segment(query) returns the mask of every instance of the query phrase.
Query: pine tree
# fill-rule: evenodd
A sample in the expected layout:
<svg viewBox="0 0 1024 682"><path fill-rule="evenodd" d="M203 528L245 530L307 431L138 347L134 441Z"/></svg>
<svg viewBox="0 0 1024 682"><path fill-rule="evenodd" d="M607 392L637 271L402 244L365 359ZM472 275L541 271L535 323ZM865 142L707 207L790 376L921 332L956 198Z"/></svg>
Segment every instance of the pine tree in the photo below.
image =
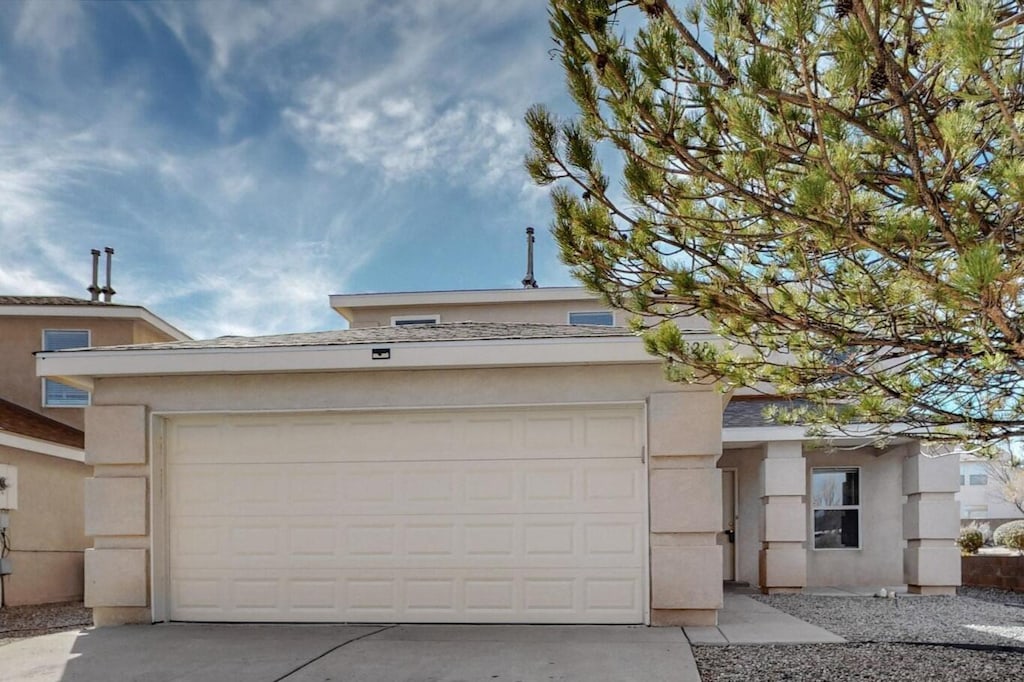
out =
<svg viewBox="0 0 1024 682"><path fill-rule="evenodd" d="M991 440L1024 433L1024 222L1024 3L975 0L762 0L694 0L685 6L663 0L550 0L550 27L578 113L564 121L537 105L526 113L532 149L525 163L536 182L553 187L554 231L563 258L578 279L619 308L636 313L650 351L664 357L674 380L716 382L724 389L763 387L810 401L778 418L823 425L879 424L883 439L913 427L941 436ZM704 318L723 343L695 343L672 322L692 316ZM604 168L613 159L614 180Z"/></svg>

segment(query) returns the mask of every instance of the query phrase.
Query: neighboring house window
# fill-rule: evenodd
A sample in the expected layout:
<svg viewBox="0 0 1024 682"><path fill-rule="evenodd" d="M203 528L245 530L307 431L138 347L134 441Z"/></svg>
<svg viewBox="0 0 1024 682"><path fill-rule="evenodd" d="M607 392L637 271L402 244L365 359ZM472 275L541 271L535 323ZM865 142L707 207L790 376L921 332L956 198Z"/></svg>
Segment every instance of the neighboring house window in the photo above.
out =
<svg viewBox="0 0 1024 682"><path fill-rule="evenodd" d="M961 472L959 479L959 484L961 487L966 485L965 475Z"/></svg>
<svg viewBox="0 0 1024 682"><path fill-rule="evenodd" d="M967 505L961 512L961 518L988 518L988 505Z"/></svg>
<svg viewBox="0 0 1024 682"><path fill-rule="evenodd" d="M438 324L440 321L440 315L418 315L416 316L396 316L391 318L391 322L392 326L418 325L427 324Z"/></svg>
<svg viewBox="0 0 1024 682"><path fill-rule="evenodd" d="M987 474L970 474L968 479L969 485L974 486L983 486L988 484L988 478Z"/></svg>
<svg viewBox="0 0 1024 682"><path fill-rule="evenodd" d="M576 325L589 325L614 326L613 312L605 311L595 311L591 312L569 312L569 324Z"/></svg>
<svg viewBox="0 0 1024 682"><path fill-rule="evenodd" d="M860 548L859 537L859 518L860 506L859 483L859 469L820 468L812 470L811 492L813 516L814 549L856 549Z"/></svg>
<svg viewBox="0 0 1024 682"><path fill-rule="evenodd" d="M89 393L84 390L72 387L50 379L43 379L43 406L48 407L84 407L89 405ZM86 347L90 346L90 334L88 330L43 330L43 351L50 351Z"/></svg>

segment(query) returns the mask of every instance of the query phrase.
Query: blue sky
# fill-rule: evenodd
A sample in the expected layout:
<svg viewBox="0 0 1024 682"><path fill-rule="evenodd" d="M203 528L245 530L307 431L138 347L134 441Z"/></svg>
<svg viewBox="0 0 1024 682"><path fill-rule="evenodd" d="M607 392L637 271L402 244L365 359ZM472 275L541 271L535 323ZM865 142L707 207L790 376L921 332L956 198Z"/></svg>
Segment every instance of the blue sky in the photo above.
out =
<svg viewBox="0 0 1024 682"><path fill-rule="evenodd" d="M546 189L533 186L521 165L528 146L522 113L535 101L570 114L559 62L550 60L546 4L540 0L323 0L83 3L40 1L0 3L0 293L87 296L91 248L114 247L115 302L143 304L196 337L338 328L345 324L328 306L329 293L516 287L524 273L524 227L538 227L536 275L542 286L573 285L548 232L551 215Z"/></svg>

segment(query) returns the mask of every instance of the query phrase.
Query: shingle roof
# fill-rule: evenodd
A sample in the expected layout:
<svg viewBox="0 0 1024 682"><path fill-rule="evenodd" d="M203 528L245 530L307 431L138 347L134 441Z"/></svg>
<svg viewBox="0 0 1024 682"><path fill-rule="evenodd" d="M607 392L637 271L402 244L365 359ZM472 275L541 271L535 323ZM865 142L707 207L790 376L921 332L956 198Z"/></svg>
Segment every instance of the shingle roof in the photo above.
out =
<svg viewBox="0 0 1024 682"><path fill-rule="evenodd" d="M579 338L631 337L636 335L628 328L607 326L482 322L456 322L450 323L372 327L343 330L250 337L238 336L222 336L215 339L101 347L91 350L183 350L352 345L360 344L430 342Z"/></svg>
<svg viewBox="0 0 1024 682"><path fill-rule="evenodd" d="M764 411L770 406L776 406L782 409L800 407L810 404L806 401L797 399L786 399L757 396L738 396L731 399L723 415L723 427L730 428L784 426L765 418Z"/></svg>
<svg viewBox="0 0 1024 682"><path fill-rule="evenodd" d="M114 306L119 304L107 303L72 297L60 296L26 296L0 295L0 305L45 305L49 306L78 305Z"/></svg>
<svg viewBox="0 0 1024 682"><path fill-rule="evenodd" d="M6 431L20 435L53 442L76 448L84 448L84 433L72 427L0 398L0 430Z"/></svg>

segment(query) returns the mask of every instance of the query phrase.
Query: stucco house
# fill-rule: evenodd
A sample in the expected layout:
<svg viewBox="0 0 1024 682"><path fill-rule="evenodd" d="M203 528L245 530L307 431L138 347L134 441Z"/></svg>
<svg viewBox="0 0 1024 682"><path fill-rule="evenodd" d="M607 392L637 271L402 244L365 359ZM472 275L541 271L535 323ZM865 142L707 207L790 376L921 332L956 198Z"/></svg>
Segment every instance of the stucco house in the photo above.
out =
<svg viewBox="0 0 1024 682"><path fill-rule="evenodd" d="M745 581L770 593L831 584L908 585L915 593L950 594L960 582L956 458L924 458L911 440L878 450L850 438L825 453L798 428L767 425L757 396L725 396L711 388L666 382L660 361L648 355L620 316L580 287L337 295L329 303L349 322L347 330L261 337L235 337L40 353L38 373L92 392L86 423L86 462L95 468L85 487L85 526L95 545L86 552L86 598L97 624L175 620L215 621L715 624L726 580ZM692 340L713 340L701 324L685 330Z"/></svg>
<svg viewBox="0 0 1024 682"><path fill-rule="evenodd" d="M960 486L958 495L962 525L973 521L988 522L993 529L1002 523L1023 518L1024 515L1016 505L1006 499L1006 493L1003 489L1006 480L1000 480L999 471L1007 471L1004 467L1009 457L1009 453L1001 453L1000 459L994 462L967 454L960 455Z"/></svg>
<svg viewBox="0 0 1024 682"><path fill-rule="evenodd" d="M89 392L37 376L33 352L61 348L181 340L190 338L144 308L59 296L0 296L0 477L7 483L0 497L0 530L8 541L0 587L0 603L9 606L75 600L83 597L83 552L90 544L83 529L83 486L93 467L84 463L84 412L90 401Z"/></svg>

